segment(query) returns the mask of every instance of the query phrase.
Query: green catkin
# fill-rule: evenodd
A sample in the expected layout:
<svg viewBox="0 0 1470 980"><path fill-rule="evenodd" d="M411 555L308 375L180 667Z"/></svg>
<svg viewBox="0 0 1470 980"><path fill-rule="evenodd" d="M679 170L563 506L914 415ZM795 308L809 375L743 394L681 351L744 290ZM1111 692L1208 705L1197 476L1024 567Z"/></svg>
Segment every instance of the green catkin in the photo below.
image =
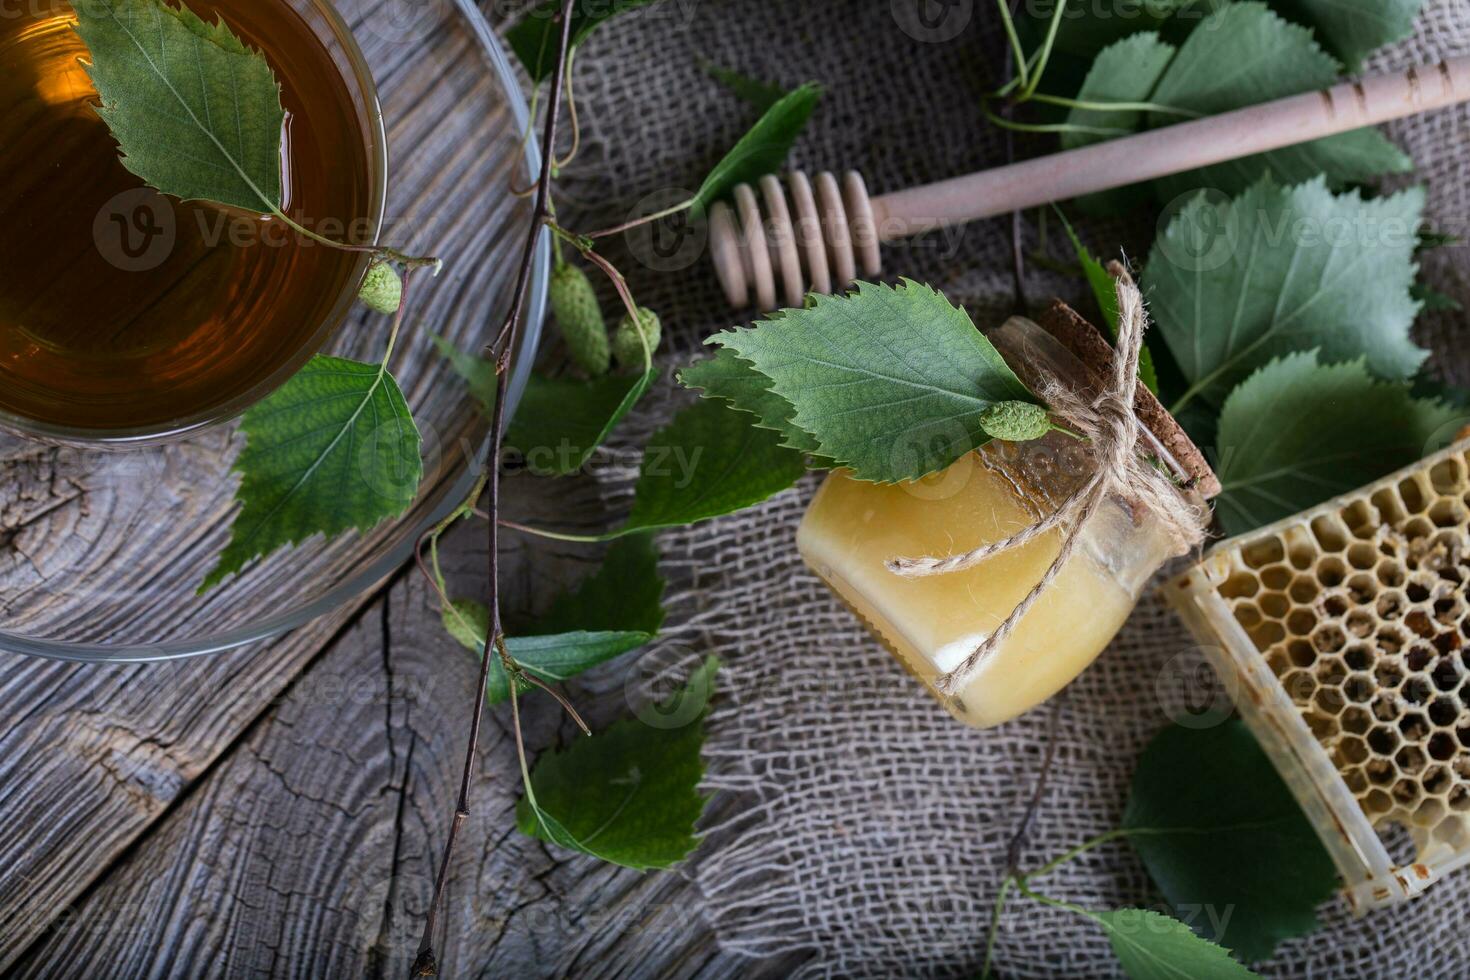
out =
<svg viewBox="0 0 1470 980"><path fill-rule="evenodd" d="M402 281L398 274L389 263L380 262L372 265L365 276L359 292L359 300L370 309L376 312L390 315L396 313L401 303L402 295Z"/></svg>
<svg viewBox="0 0 1470 980"><path fill-rule="evenodd" d="M993 404L980 415L979 421L985 432L994 438L1014 442L1028 441L1042 437L1053 427L1045 407L1018 401L1006 401Z"/></svg>
<svg viewBox="0 0 1470 980"><path fill-rule="evenodd" d="M612 340L612 352L618 364L625 370L644 370L644 340L651 357L657 350L661 341L661 320L655 312L643 307L638 307L639 320L636 324L630 315L625 314L614 333Z"/></svg>
<svg viewBox="0 0 1470 980"><path fill-rule="evenodd" d="M605 322L592 285L586 274L579 268L562 262L553 269L550 288L550 301L569 353L576 364L593 376L601 376L608 371L610 364L610 344Z"/></svg>

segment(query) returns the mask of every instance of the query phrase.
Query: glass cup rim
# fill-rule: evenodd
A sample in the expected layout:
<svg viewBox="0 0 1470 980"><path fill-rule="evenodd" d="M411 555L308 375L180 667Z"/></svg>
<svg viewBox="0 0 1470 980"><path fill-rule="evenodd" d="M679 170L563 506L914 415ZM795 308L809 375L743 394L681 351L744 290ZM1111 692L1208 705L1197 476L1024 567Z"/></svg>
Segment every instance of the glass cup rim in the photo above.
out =
<svg viewBox="0 0 1470 980"><path fill-rule="evenodd" d="M330 311L318 322L310 337L295 353L258 382L228 401L164 423L124 428L100 429L51 423L0 409L0 430L48 444L90 449L138 449L174 441L232 420L279 388L327 345L347 320L371 261L371 254L361 253ZM360 95L367 146L368 194L366 245L380 245L387 202L387 136L377 86L367 61L349 27L330 0L305 0L327 25L332 41L340 46Z"/></svg>

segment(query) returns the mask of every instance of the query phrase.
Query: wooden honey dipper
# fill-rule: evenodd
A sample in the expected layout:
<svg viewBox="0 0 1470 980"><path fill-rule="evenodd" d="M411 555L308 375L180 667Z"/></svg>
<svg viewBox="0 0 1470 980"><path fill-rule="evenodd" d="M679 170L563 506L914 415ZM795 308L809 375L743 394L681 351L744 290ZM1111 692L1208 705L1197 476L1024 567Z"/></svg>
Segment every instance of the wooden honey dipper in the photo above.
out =
<svg viewBox="0 0 1470 980"><path fill-rule="evenodd" d="M849 171L840 181L827 171L811 180L802 172L759 180L759 193L746 183L735 188L732 205L719 202L709 209L709 246L717 274L732 307L745 308L753 300L762 311L777 307L779 278L784 305L799 307L808 291L830 293L851 283L859 272L870 278L881 273L879 243L1249 156L1470 100L1470 56L1461 56L1432 67L1385 74L897 192L870 198L861 174Z"/></svg>

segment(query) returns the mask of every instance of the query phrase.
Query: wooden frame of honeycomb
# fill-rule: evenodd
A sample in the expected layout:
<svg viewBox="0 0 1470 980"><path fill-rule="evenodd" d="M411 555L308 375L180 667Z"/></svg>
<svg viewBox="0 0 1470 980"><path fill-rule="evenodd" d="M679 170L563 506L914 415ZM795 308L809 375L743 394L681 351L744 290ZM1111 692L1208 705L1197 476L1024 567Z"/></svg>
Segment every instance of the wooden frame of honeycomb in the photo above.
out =
<svg viewBox="0 0 1470 980"><path fill-rule="evenodd" d="M1470 451L1470 441L1463 441L1361 489L1259 530L1220 543L1164 591L1204 648L1244 718L1306 811L1341 872L1349 900L1357 912L1413 897L1438 878L1470 862ZM1406 868L1393 863L1380 833L1394 823L1407 828L1419 854Z"/></svg>

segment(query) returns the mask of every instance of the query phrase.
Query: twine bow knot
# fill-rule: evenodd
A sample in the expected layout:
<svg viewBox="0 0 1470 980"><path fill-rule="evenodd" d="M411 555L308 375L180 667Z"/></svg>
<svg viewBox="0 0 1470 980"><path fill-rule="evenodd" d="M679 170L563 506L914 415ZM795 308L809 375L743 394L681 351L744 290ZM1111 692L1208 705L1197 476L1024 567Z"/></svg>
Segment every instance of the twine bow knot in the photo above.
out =
<svg viewBox="0 0 1470 980"><path fill-rule="evenodd" d="M1137 450L1140 422L1133 406L1138 380L1138 362L1147 320L1141 293L1128 277L1117 279L1118 335L1109 383L1092 398L1054 377L1045 382L1039 394L1054 414L1062 417L1092 444L1097 465L1093 474L1050 515L1015 534L964 553L943 557L898 557L887 562L888 570L906 577L925 577L967 570L1003 552L1020 547L1060 527L1067 526L1060 549L1043 576L1011 612L955 669L939 677L936 684L941 693L952 696L965 686L989 654L1005 640L1046 589L1052 585L1076 549L1084 529L1111 495L1119 495L1131 503L1137 513L1145 513L1157 520L1176 544L1176 556L1197 547L1205 537L1205 512L1184 497L1169 478Z"/></svg>

